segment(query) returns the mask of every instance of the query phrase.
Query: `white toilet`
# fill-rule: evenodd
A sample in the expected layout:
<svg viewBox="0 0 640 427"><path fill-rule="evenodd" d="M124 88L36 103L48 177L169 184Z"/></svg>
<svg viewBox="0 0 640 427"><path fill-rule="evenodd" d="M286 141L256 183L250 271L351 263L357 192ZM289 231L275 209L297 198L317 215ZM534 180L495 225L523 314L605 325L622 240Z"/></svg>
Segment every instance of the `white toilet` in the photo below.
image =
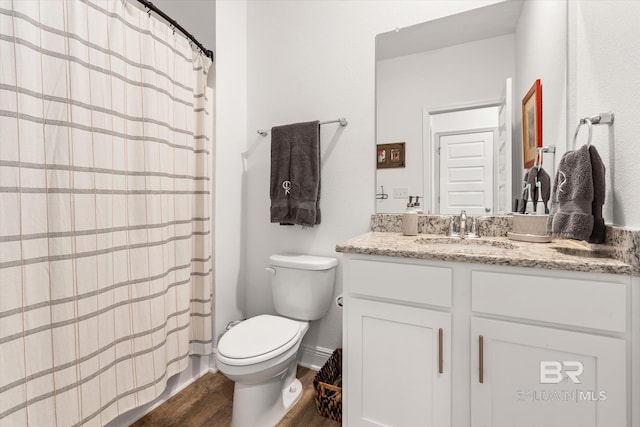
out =
<svg viewBox="0 0 640 427"><path fill-rule="evenodd" d="M296 378L297 353L310 321L322 318L328 310L332 298L337 260L333 258L294 254L279 254L270 256L271 285L275 309L281 316L259 315L243 321L224 334L218 344L216 357L218 369L228 378L235 381L233 402L232 427L250 427L275 426L278 422L298 400L302 392L301 382Z"/></svg>

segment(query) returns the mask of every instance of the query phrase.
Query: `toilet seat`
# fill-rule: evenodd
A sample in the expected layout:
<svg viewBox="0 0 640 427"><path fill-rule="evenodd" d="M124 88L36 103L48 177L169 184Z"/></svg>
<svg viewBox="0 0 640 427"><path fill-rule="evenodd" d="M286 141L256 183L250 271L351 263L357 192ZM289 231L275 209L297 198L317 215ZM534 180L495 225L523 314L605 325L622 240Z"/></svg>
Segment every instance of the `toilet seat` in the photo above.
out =
<svg viewBox="0 0 640 427"><path fill-rule="evenodd" d="M218 344L218 355L227 365L242 366L250 365L274 358L290 349L297 343L300 333L300 326L303 322L278 316L266 315L259 315L244 321L231 329L223 335Z"/></svg>

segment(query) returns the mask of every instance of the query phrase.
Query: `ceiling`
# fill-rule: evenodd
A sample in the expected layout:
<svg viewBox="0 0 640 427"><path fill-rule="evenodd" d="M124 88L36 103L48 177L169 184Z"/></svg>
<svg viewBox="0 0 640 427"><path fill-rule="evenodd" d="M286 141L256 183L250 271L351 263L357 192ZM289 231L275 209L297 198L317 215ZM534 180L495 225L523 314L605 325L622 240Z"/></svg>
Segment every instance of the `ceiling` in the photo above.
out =
<svg viewBox="0 0 640 427"><path fill-rule="evenodd" d="M380 34L376 38L376 61L438 49L478 40L509 34L515 32L522 7L523 0L509 0L488 6L453 15Z"/></svg>

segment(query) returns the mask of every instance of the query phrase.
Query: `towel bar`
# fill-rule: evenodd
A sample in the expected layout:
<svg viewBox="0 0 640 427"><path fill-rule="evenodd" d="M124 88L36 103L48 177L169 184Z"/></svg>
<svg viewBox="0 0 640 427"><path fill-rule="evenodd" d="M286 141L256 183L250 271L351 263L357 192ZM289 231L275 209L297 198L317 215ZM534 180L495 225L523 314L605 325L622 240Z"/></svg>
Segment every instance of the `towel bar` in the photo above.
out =
<svg viewBox="0 0 640 427"><path fill-rule="evenodd" d="M347 126L348 122L346 118L342 117L334 120L325 121L318 123L321 125L335 123L339 123L342 127ZM262 136L267 136L269 130L259 129L256 132Z"/></svg>
<svg viewBox="0 0 640 427"><path fill-rule="evenodd" d="M550 153L555 154L557 148L553 145L549 145L551 146L538 147L537 149L537 153L536 157L534 161L534 166L532 167L537 167L538 170L540 170L542 166L543 157L542 154L545 153Z"/></svg>

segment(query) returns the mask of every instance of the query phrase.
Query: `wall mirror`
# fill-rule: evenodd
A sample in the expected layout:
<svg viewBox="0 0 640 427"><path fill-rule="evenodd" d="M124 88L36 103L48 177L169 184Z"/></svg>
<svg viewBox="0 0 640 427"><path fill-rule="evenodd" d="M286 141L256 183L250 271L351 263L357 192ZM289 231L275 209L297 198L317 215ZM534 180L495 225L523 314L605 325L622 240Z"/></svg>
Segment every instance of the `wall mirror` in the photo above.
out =
<svg viewBox="0 0 640 427"><path fill-rule="evenodd" d="M399 213L405 211L409 196L419 196L421 208L425 214L456 214L462 209L474 215L494 215L511 213L514 199L521 194L523 172L521 122L521 100L535 80L541 78L543 89L543 133L550 138L565 135L566 88L566 2L524 2L520 0L507 0L461 13L376 35L376 145L404 143L404 167L376 169L376 213ZM552 175L554 158L545 160Z"/></svg>

